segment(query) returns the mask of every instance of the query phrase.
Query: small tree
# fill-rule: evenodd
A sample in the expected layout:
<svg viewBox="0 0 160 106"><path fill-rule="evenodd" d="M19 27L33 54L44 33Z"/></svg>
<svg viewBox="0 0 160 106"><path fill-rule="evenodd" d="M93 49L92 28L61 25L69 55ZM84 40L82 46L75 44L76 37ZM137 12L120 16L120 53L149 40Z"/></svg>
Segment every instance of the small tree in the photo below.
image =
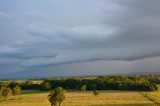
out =
<svg viewBox="0 0 160 106"><path fill-rule="evenodd" d="M86 91L87 87L86 85L82 85L81 87L81 91Z"/></svg>
<svg viewBox="0 0 160 106"><path fill-rule="evenodd" d="M51 101L51 106L57 106L57 102L59 105L60 106L63 101L64 101L65 97L65 90L63 88L59 87L57 88L48 95L49 99L50 103Z"/></svg>
<svg viewBox="0 0 160 106"><path fill-rule="evenodd" d="M2 92L5 87L1 85L0 88L0 100L2 97Z"/></svg>
<svg viewBox="0 0 160 106"><path fill-rule="evenodd" d="M8 98L8 97L12 95L12 90L9 88L4 88L2 91L2 96L6 98L7 100Z"/></svg>
<svg viewBox="0 0 160 106"><path fill-rule="evenodd" d="M96 89L96 84L93 84L93 95L95 96L99 95L98 91Z"/></svg>
<svg viewBox="0 0 160 106"><path fill-rule="evenodd" d="M17 87L14 87L12 91L13 91L13 94L16 98L17 100L17 94L18 96L21 92L21 88L19 86L15 86Z"/></svg>
<svg viewBox="0 0 160 106"><path fill-rule="evenodd" d="M96 96L100 94L96 91L98 90L94 90L93 92L94 96Z"/></svg>

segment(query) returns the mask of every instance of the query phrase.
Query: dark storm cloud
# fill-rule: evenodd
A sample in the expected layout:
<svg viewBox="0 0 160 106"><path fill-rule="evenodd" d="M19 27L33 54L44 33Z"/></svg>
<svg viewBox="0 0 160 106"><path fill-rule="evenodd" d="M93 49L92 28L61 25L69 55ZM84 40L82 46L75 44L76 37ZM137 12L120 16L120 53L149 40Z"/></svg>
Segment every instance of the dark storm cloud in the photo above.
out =
<svg viewBox="0 0 160 106"><path fill-rule="evenodd" d="M25 1L24 3L16 1L13 4L13 8L12 5L9 9L7 2L1 2L4 4L0 8L0 21L3 23L0 27L6 30L0 30L1 41L0 46L0 63L3 63L4 60L13 66L14 61L16 63L15 70L32 70L33 68L44 67L48 67L52 65L56 65L70 63L75 63L93 61L99 60L118 61L120 60L125 61L135 61L147 58L160 57L160 6L160 0L143 0L139 1L135 0L88 0L76 1L72 0L69 2L64 0L60 1L54 0L45 2L41 1L36 5L34 5L33 1ZM23 6L16 7L19 3ZM30 9L25 8L30 5ZM3 11L6 10L7 12Z"/></svg>
<svg viewBox="0 0 160 106"><path fill-rule="evenodd" d="M104 1L104 9L103 7L104 16L101 21L102 23L91 25L82 26L66 27L62 27L58 29L55 29L51 27L46 26L44 29L39 26L35 26L31 28L30 33L31 35L41 37L45 39L50 39L49 42L54 42L62 44L61 46L65 48L66 45L67 50L60 50L57 57L50 59L45 59L46 63L43 64L57 64L83 61L102 60L134 60L147 58L156 57L160 56L160 47L158 47L160 39L159 33L160 25L160 17L159 12L160 10L159 5L159 1L152 2L148 1L127 1L123 0L118 2L114 1ZM27 64L31 63L32 66L34 61L38 65L39 58L38 60L30 60ZM61 43L66 40L66 44ZM78 51L77 53L77 49L81 49ZM56 46L55 48L59 50ZM54 49L54 47L51 48ZM119 52L118 53L113 52Z"/></svg>

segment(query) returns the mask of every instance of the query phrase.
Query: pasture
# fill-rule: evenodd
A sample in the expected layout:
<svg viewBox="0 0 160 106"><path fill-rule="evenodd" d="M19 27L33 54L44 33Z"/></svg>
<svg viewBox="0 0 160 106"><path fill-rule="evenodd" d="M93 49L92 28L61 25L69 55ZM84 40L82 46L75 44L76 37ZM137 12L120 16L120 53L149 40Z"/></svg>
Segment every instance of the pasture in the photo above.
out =
<svg viewBox="0 0 160 106"><path fill-rule="evenodd" d="M141 93L140 92L126 91L99 91L100 94L97 96L93 96L92 92L88 91L84 92L67 92L65 101L62 104L62 106L159 106L154 102L146 97ZM18 96L17 100L12 97L9 98L9 100L1 100L0 102L0 106L50 106L50 104L48 100L48 93L42 93L38 91L25 91L19 96ZM149 92L151 93L144 92L151 95L154 95L156 99L160 100L160 92Z"/></svg>
<svg viewBox="0 0 160 106"><path fill-rule="evenodd" d="M156 91L154 92L143 92L142 94L149 99L159 104L160 104L160 91Z"/></svg>

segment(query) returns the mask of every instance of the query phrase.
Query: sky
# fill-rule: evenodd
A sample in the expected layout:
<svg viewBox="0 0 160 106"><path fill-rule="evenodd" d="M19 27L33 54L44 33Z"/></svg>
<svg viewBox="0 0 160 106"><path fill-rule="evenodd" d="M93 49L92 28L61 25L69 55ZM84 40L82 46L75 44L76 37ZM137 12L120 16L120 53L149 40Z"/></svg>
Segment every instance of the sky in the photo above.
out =
<svg viewBox="0 0 160 106"><path fill-rule="evenodd" d="M7 78L31 78L46 77L69 76L92 75L103 75L107 74L130 73L145 72L143 73L154 72L160 72L160 5L160 0L0 0L0 79Z"/></svg>

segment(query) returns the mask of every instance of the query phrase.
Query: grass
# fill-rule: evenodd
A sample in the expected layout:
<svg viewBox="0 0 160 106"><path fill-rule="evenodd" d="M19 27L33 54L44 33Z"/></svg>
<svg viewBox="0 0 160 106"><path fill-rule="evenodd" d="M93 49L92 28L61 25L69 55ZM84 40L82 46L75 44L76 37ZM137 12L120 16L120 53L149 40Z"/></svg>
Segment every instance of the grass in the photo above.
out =
<svg viewBox="0 0 160 106"><path fill-rule="evenodd" d="M93 96L92 92L67 92L66 95L66 99L62 104L62 106L159 106L152 101L143 96L142 94L138 92L118 91L103 91L97 96ZM0 106L50 106L50 104L48 101L48 96L47 98L48 93L42 93L39 91L31 90L33 91L23 91L23 94L19 96L17 100L14 99L14 97L11 97L8 101L2 100L4 101L0 101ZM32 94L29 94L30 93Z"/></svg>
<svg viewBox="0 0 160 106"><path fill-rule="evenodd" d="M153 101L158 104L160 104L160 91L155 91L157 92L143 92L144 97L145 96L149 99Z"/></svg>
<svg viewBox="0 0 160 106"><path fill-rule="evenodd" d="M160 85L156 85L158 86L158 91L152 92L142 92L143 95L149 99L160 105Z"/></svg>

